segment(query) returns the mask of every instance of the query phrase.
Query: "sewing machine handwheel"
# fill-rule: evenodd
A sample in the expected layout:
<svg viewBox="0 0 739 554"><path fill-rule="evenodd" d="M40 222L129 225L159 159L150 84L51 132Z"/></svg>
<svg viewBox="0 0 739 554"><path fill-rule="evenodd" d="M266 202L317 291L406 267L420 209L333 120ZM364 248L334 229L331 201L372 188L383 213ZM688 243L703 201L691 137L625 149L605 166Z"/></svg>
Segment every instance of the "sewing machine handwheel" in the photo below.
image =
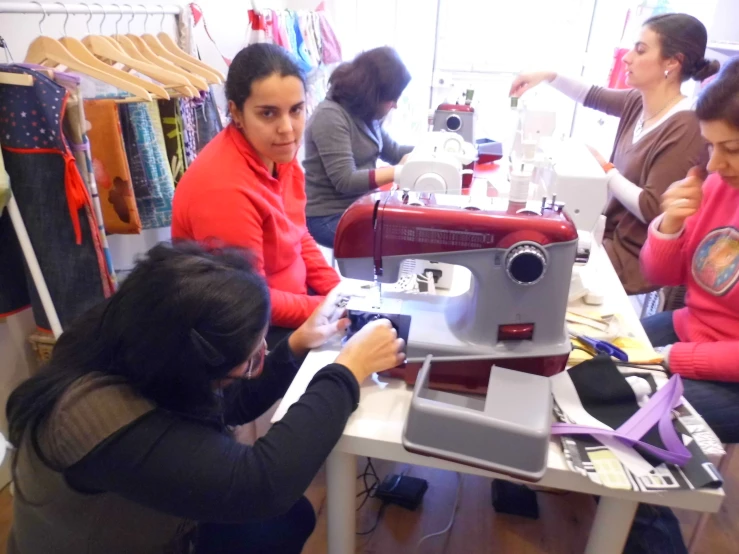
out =
<svg viewBox="0 0 739 554"><path fill-rule="evenodd" d="M449 115L446 120L446 126L449 131L458 131L462 126L462 122L461 118L457 115Z"/></svg>
<svg viewBox="0 0 739 554"><path fill-rule="evenodd" d="M538 282L544 275L547 265L547 260L543 251L532 244L524 244L511 249L506 258L506 273L514 282L520 285L532 285Z"/></svg>

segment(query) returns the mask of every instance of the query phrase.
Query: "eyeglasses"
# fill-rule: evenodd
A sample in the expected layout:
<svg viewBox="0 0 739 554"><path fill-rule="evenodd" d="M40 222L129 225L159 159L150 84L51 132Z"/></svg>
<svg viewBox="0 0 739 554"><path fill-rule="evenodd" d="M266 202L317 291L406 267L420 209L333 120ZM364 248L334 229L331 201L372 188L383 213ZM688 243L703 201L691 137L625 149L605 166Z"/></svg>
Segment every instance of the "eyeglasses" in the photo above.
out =
<svg viewBox="0 0 739 554"><path fill-rule="evenodd" d="M266 340L262 338L262 342L258 350L254 352L248 361L244 376L247 379L251 379L257 377L261 374L263 367L267 346Z"/></svg>

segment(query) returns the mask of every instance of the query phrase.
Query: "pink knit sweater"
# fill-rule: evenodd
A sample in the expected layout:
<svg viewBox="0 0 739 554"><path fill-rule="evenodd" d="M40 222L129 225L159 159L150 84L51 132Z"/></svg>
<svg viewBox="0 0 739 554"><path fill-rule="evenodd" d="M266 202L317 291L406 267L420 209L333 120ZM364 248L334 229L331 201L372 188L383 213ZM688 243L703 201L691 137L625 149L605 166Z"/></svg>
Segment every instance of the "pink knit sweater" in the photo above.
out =
<svg viewBox="0 0 739 554"><path fill-rule="evenodd" d="M718 174L711 174L703 185L704 196L700 210L686 221L683 230L675 235L666 235L658 231L662 218L655 219L649 229L648 238L640 256L643 274L652 283L664 286L687 285L686 307L675 312L673 319L676 333L681 341L670 348L668 359L670 370L692 379L739 382L739 275L739 190L724 182Z"/></svg>

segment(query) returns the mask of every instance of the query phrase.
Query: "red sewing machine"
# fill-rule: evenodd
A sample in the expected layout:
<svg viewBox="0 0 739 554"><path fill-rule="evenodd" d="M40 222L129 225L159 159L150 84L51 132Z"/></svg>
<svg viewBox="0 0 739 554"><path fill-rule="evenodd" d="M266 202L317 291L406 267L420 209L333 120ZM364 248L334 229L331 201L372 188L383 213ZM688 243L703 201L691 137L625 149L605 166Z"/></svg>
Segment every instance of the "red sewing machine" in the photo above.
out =
<svg viewBox="0 0 739 554"><path fill-rule="evenodd" d="M336 234L334 254L343 277L386 283L397 281L401 263L408 259L421 259L463 266L471 273L469 289L455 296L394 293L383 295L378 311L392 298L396 313L411 316L406 354L409 363L389 373L413 384L424 357L431 354L435 357L431 385L437 388L485 393L492 363L507 368L547 376L563 371L571 348L565 320L571 274L576 254L578 236L575 226L559 204L542 201L541 205L511 204L501 199L450 195L436 195L397 190L370 194L356 201L342 216Z"/></svg>

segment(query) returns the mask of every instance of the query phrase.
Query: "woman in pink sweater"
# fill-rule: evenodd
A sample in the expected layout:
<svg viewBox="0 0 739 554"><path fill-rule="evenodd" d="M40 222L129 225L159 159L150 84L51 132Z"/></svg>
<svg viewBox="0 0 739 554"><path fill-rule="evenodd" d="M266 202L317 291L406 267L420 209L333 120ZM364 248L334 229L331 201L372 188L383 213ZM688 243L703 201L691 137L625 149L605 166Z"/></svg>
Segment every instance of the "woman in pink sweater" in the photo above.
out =
<svg viewBox="0 0 739 554"><path fill-rule="evenodd" d="M704 182L700 169L691 170L687 178L673 185L663 196L663 214L650 225L648 239L641 253L643 275L653 283L665 286L687 285L686 307L677 311L660 313L642 322L654 346L667 346L665 363L669 370L684 376L685 396L724 442L739 443L739 59L734 59L726 65L717 79L701 94L696 107L702 134L710 145L711 155L707 168L711 174Z"/></svg>
<svg viewBox="0 0 739 554"><path fill-rule="evenodd" d="M693 168L686 178L672 185L662 196L663 213L650 224L647 239L640 256L642 271L645 278L655 284L663 286L687 285L686 307L678 311L660 313L641 321L653 345L666 347L665 364L670 371L684 376L684 395L724 443L739 443L739 59L734 59L725 66L717 79L703 91L696 106L702 134L710 145L711 157L707 166L710 176L701 168ZM668 508L640 504L624 552L626 554L687 554L677 518Z"/></svg>

